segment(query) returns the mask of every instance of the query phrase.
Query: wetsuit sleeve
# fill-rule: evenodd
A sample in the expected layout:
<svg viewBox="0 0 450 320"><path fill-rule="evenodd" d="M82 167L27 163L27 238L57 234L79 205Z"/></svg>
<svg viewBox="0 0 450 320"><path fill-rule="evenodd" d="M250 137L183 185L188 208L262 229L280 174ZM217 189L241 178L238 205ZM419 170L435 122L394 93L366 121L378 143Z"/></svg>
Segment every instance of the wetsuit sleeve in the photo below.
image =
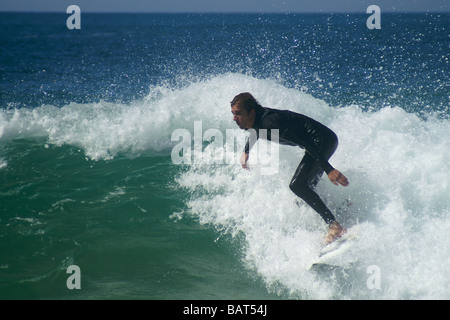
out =
<svg viewBox="0 0 450 320"><path fill-rule="evenodd" d="M323 139L331 139L330 132L332 133L332 131L316 121L305 116L288 112L285 122L291 128L295 128L297 129L287 131L287 139L304 148L319 164L328 175L334 169L328 161L328 158L325 157L322 150L314 143L314 139L318 139L323 141Z"/></svg>
<svg viewBox="0 0 450 320"><path fill-rule="evenodd" d="M249 154L250 151L249 138L247 138L247 141L244 148L244 153Z"/></svg>
<svg viewBox="0 0 450 320"><path fill-rule="evenodd" d="M313 144L306 142L308 141L303 141L303 145L305 149L320 165L327 175L332 171L335 169Z"/></svg>
<svg viewBox="0 0 450 320"><path fill-rule="evenodd" d="M258 133L257 131L253 129L249 129L250 135L247 139L244 149L245 154L249 154L250 151L258 139Z"/></svg>

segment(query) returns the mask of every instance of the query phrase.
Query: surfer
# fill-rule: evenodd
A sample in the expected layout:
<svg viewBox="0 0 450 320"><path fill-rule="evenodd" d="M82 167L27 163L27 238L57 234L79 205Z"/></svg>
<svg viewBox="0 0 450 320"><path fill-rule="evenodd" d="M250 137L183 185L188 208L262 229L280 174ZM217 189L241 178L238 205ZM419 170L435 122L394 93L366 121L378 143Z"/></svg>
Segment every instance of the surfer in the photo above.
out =
<svg viewBox="0 0 450 320"><path fill-rule="evenodd" d="M330 181L336 185L348 186L349 182L343 174L332 167L328 161L337 148L338 138L333 131L320 123L304 115L285 110L280 110L262 107L250 93L246 92L235 96L231 103L231 111L233 115L233 119L241 129L254 129L256 133L256 139L248 139L240 160L242 167L249 170L247 163L251 148L259 137L259 129L267 129L267 139L270 140L269 129L279 129L279 144L297 146L306 149L305 154L294 174L289 186L291 190L317 212L329 226L329 231L325 239L328 244L332 242L343 235L346 231L336 220L334 216L314 190L323 173L326 172Z"/></svg>

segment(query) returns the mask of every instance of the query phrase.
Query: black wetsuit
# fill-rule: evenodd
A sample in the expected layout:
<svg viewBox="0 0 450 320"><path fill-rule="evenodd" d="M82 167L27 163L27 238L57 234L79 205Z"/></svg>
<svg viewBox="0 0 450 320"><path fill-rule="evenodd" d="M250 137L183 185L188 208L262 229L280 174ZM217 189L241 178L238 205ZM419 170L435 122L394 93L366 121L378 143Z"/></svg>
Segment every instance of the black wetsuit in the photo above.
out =
<svg viewBox="0 0 450 320"><path fill-rule="evenodd" d="M280 110L260 107L256 109L256 116L253 128L256 133L255 141L248 141L244 151L248 154L251 147L259 136L259 129L267 129L267 139L271 140L271 129L279 129L279 143L285 145L298 146L306 150L305 154L297 169L290 183L290 188L295 194L301 198L317 212L329 224L335 221L335 217L320 198L314 190L324 171L328 174L335 169L330 164L328 160L336 150L338 143L338 138L334 132L320 123L304 115L285 110Z"/></svg>

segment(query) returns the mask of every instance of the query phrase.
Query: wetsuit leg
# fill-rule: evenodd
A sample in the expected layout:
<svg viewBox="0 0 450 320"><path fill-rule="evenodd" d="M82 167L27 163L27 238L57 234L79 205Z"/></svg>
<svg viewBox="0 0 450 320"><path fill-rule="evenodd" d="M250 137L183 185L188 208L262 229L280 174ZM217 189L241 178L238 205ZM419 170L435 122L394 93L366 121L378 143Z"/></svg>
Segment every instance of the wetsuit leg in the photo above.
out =
<svg viewBox="0 0 450 320"><path fill-rule="evenodd" d="M324 220L328 224L335 222L335 218L332 213L326 206L322 200L314 190L313 191L324 172L319 163L315 161L313 157L306 152L305 155L297 168L289 186L292 191L316 211ZM337 138L335 142L331 141L322 149L322 153L328 160L337 148Z"/></svg>

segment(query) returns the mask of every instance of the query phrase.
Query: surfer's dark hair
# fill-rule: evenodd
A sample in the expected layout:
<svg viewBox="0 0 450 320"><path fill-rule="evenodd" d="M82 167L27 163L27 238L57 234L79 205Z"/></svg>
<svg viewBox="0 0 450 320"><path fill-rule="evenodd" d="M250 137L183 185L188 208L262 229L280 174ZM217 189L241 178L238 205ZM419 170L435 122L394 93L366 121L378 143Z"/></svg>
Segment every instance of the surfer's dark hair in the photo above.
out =
<svg viewBox="0 0 450 320"><path fill-rule="evenodd" d="M257 110L263 107L258 103L258 102L250 93L247 92L241 93L234 97L232 101L231 102L231 106L238 105L242 107L248 112L249 112L253 109Z"/></svg>

